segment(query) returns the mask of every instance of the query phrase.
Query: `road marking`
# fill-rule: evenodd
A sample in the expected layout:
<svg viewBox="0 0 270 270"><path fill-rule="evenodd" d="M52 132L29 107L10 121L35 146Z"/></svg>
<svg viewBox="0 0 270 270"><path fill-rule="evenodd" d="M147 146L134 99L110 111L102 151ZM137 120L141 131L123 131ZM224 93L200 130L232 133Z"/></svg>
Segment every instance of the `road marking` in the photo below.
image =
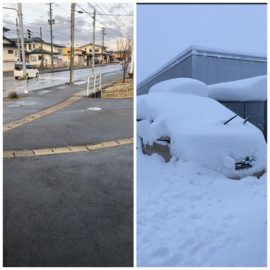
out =
<svg viewBox="0 0 270 270"><path fill-rule="evenodd" d="M3 153L3 157L6 158L29 157L42 156L50 155L65 154L71 153L86 152L94 151L99 149L103 149L121 146L124 145L132 144L133 142L133 138L128 138L124 139L120 139L109 141L102 142L102 143L86 145L74 146L59 147L29 150L16 150L4 151Z"/></svg>
<svg viewBox="0 0 270 270"><path fill-rule="evenodd" d="M78 101L84 97L83 94L86 91L81 91L79 92L74 94L68 99L64 101L50 107L44 110L28 115L22 118L8 123L4 123L3 126L3 132L6 132L21 126L29 123L35 120L48 115L59 110L63 109L63 108L72 104Z"/></svg>

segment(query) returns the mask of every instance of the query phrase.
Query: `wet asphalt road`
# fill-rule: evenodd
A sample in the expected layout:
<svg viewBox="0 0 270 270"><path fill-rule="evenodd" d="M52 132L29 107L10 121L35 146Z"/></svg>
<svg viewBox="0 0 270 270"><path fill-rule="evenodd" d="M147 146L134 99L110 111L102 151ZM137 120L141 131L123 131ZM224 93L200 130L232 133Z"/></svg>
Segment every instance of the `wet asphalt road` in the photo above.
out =
<svg viewBox="0 0 270 270"><path fill-rule="evenodd" d="M35 91L44 88L60 85L69 82L69 75L70 75L69 71L60 71L62 72L46 73L40 73L39 78L33 78L26 80L15 80L12 75L7 75L3 76L3 96L6 97L12 91L17 91L17 93L24 93L26 90L31 91ZM121 71L121 64L107 64L109 65L100 66L96 67L95 70L96 74L103 74L101 75L116 73ZM85 81L90 74L91 76L91 68L87 68L81 69L74 70L74 81Z"/></svg>
<svg viewBox="0 0 270 270"><path fill-rule="evenodd" d="M3 207L4 266L133 266L133 144L112 148L80 153L73 153L35 157L13 158L4 160L3 195L4 203ZM129 138L133 136L133 99L92 99L86 97L75 103L56 112L27 124L4 133L4 150L29 149L56 146L80 145L86 143L94 143L112 139ZM27 96L14 101L4 101L4 121L8 122L57 103L84 89L85 85L78 84L73 86L53 87L32 92ZM86 109L90 107L98 107L102 110L93 112ZM117 75L110 74L107 82L115 80Z"/></svg>

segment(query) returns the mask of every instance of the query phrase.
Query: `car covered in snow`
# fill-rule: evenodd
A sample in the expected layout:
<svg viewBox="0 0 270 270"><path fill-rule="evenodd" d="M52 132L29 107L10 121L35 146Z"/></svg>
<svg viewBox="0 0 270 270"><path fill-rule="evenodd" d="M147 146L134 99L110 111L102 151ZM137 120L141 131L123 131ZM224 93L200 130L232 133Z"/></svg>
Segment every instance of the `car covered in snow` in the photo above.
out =
<svg viewBox="0 0 270 270"><path fill-rule="evenodd" d="M266 171L266 143L263 135L261 131L247 120L240 117L213 99L208 97L204 94L200 96L196 94L173 91L150 91L149 94L138 96L137 101L137 129L138 141L144 153L148 154L157 153L161 154L168 161L172 157L178 160L195 162L206 168L214 170L234 179L238 179L250 175L260 176ZM192 82L186 81L186 87L192 87ZM200 91L198 86L196 92Z"/></svg>

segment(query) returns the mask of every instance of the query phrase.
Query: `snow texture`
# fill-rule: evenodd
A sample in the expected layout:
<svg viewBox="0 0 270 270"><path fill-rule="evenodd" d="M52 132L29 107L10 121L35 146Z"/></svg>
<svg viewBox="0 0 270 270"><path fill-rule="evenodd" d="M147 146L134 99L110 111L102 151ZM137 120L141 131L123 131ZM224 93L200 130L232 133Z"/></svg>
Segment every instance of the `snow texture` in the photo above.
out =
<svg viewBox="0 0 270 270"><path fill-rule="evenodd" d="M266 194L267 188L266 175L258 179L250 176L238 181L230 180L219 173L204 168L193 162L185 162L172 160L168 163L164 162L161 156L154 154L150 157L142 154L138 149L137 162L137 266L159 266L198 267L202 266L209 267L257 267L266 266L267 252L267 205Z"/></svg>
<svg viewBox="0 0 270 270"><path fill-rule="evenodd" d="M254 77L246 79L216 84L208 86L209 97L213 98L220 101L265 101L267 98L267 75L262 76Z"/></svg>
<svg viewBox="0 0 270 270"><path fill-rule="evenodd" d="M208 92L207 85L204 83L200 81L189 78L176 78L174 79L167 80L156 84L150 88L149 93L150 94L167 91L165 92L169 93L167 92L182 93L190 93L202 96L208 96Z"/></svg>
<svg viewBox="0 0 270 270"><path fill-rule="evenodd" d="M172 156L183 161L193 161L207 168L220 172L229 177L236 178L241 178L262 171L266 168L266 143L261 131L249 122L243 124L244 120L239 116L224 126L224 122L234 116L234 113L213 99L190 94L179 94L173 93L158 92L152 94L144 95L137 97L137 116L141 121L138 122L137 133L139 137L143 139L144 144L152 145L159 137L168 136L172 139L169 145ZM240 170L235 170L235 163L242 161L247 157L253 160L251 168Z"/></svg>

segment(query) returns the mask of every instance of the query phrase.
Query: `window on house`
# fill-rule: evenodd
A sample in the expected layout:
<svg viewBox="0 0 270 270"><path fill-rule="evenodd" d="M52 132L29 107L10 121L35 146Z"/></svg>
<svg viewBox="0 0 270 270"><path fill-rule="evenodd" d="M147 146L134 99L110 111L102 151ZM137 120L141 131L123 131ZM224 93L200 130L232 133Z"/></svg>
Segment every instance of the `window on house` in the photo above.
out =
<svg viewBox="0 0 270 270"><path fill-rule="evenodd" d="M30 62L36 62L37 61L37 57L35 56L31 56L30 54L29 60L30 58Z"/></svg>
<svg viewBox="0 0 270 270"><path fill-rule="evenodd" d="M89 52L92 52L92 49L89 49Z"/></svg>
<svg viewBox="0 0 270 270"><path fill-rule="evenodd" d="M32 50L32 45L30 43L28 47L29 47L29 50Z"/></svg>
<svg viewBox="0 0 270 270"><path fill-rule="evenodd" d="M15 52L12 50L8 50L8 54L13 54Z"/></svg>
<svg viewBox="0 0 270 270"><path fill-rule="evenodd" d="M95 52L99 52L99 49L95 49Z"/></svg>
<svg viewBox="0 0 270 270"><path fill-rule="evenodd" d="M33 49L35 49L35 44L33 44Z"/></svg>

